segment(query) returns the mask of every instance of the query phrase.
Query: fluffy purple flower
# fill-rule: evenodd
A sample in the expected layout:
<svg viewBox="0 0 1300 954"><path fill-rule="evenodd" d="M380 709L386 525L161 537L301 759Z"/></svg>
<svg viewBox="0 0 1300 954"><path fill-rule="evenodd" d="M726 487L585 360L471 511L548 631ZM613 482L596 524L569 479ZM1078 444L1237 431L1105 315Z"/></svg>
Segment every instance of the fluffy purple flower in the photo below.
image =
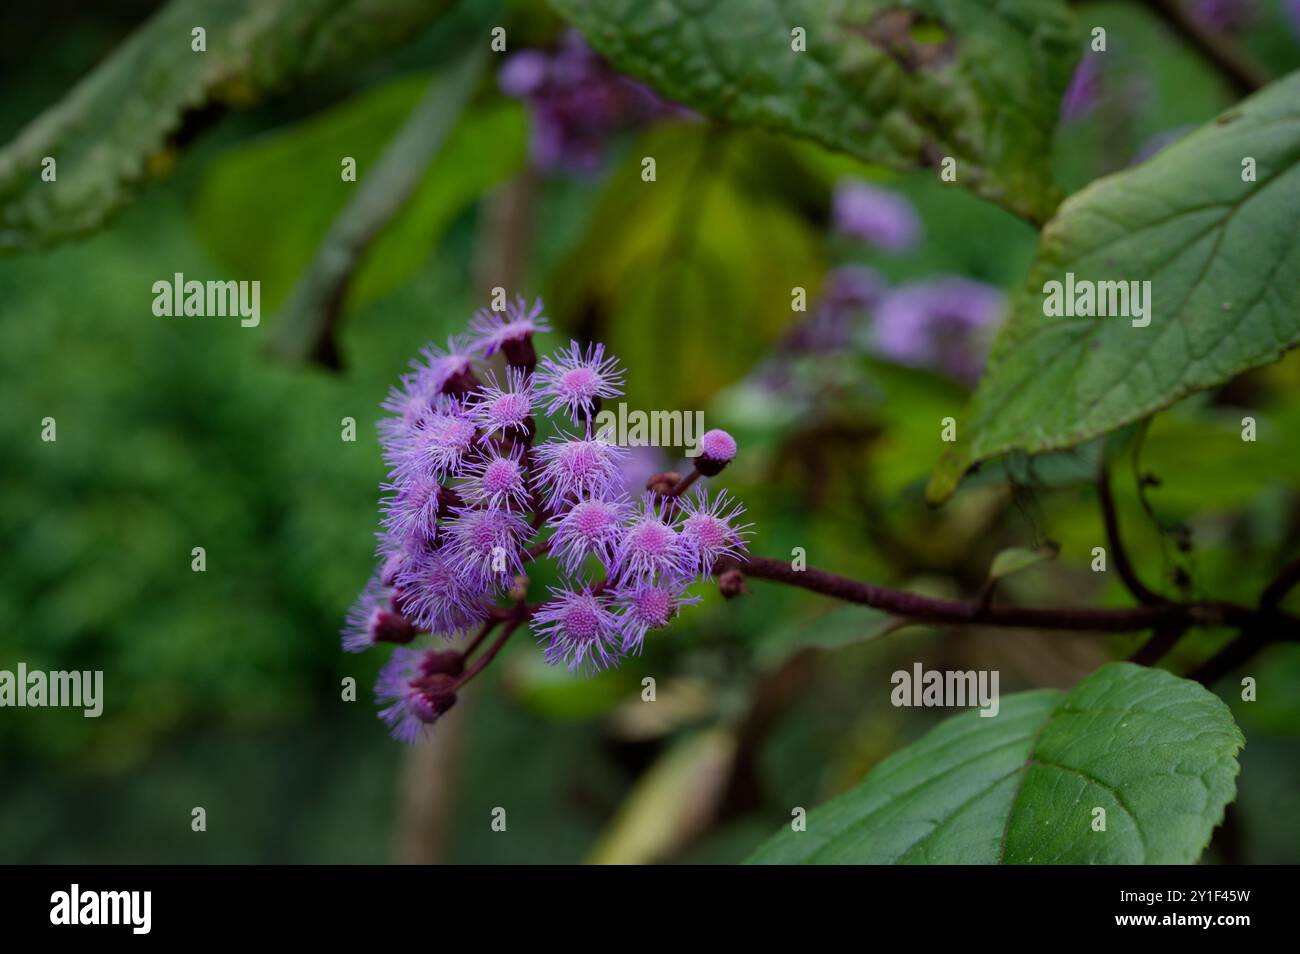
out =
<svg viewBox="0 0 1300 954"><path fill-rule="evenodd" d="M531 494L522 458L522 449L516 444L505 450L484 450L475 458L468 461L460 474L464 482L461 486L462 495L474 504L491 509L528 510Z"/></svg>
<svg viewBox="0 0 1300 954"><path fill-rule="evenodd" d="M693 556L695 572L708 576L718 559L725 557L736 558L746 551L745 537L750 524L736 524L745 512L743 506L723 491L709 501L703 488L699 488L696 492L680 502L681 516L681 537Z"/></svg>
<svg viewBox="0 0 1300 954"><path fill-rule="evenodd" d="M460 666L447 662L459 658L454 654L398 648L380 671L375 688L377 702L382 706L380 717L389 727L393 737L408 744L417 741L429 726L454 705L456 698L454 677Z"/></svg>
<svg viewBox="0 0 1300 954"><path fill-rule="evenodd" d="M547 401L546 414L553 414L563 409L576 424L582 416L589 418L596 413L598 401L621 395L624 374L614 357L605 357L603 344L589 345L584 353L576 341L571 341L567 350L559 352L558 356L543 358L537 371L539 397Z"/></svg>
<svg viewBox="0 0 1300 954"><path fill-rule="evenodd" d="M522 544L530 534L529 522L518 514L498 508L464 509L446 524L447 544L452 556L472 584L482 587L505 584L513 574L522 572Z"/></svg>
<svg viewBox="0 0 1300 954"><path fill-rule="evenodd" d="M441 397L436 400L434 409L420 419L407 438L390 448L388 456L400 483L419 480L439 480L454 474L477 442L477 429L458 401Z"/></svg>
<svg viewBox="0 0 1300 954"><path fill-rule="evenodd" d="M387 533L396 539L411 540L430 545L435 541L438 516L447 493L436 479L426 474L417 474L404 481L384 485L384 489L394 492L382 501L383 512L382 525Z"/></svg>
<svg viewBox="0 0 1300 954"><path fill-rule="evenodd" d="M341 634L343 649L348 652L360 652L382 642L401 644L408 643L418 634L418 630L403 616L393 609L389 601L388 588L377 579L371 579L349 611Z"/></svg>
<svg viewBox="0 0 1300 954"><path fill-rule="evenodd" d="M533 628L540 638L547 640L544 659L552 665L564 663L570 672L591 672L603 669L618 658L621 635L616 618L605 603L586 587L580 592L551 588L552 597L532 617Z"/></svg>
<svg viewBox="0 0 1300 954"><path fill-rule="evenodd" d="M577 576L588 556L597 556L607 567L613 562L617 546L623 531L623 523L629 508L626 498L621 495L610 499L595 497L580 500L563 513L551 518L548 524L554 528L549 551L568 576Z"/></svg>
<svg viewBox="0 0 1300 954"><path fill-rule="evenodd" d="M380 434L388 441L400 439L419 426L421 421L433 411L436 398L439 394L459 395L465 393L475 385L472 367L472 359L463 339L452 337L448 339L446 351L427 344L421 351L425 362L412 361L413 372L403 375L399 385L391 389L382 406L394 416L379 422Z"/></svg>
<svg viewBox="0 0 1300 954"><path fill-rule="evenodd" d="M548 505L554 511L567 501L590 497L609 497L621 486L621 463L625 453L622 448L599 436L592 436L588 430L585 437L563 435L537 446L536 455L540 467L535 478L537 489L544 494Z"/></svg>
<svg viewBox="0 0 1300 954"><path fill-rule="evenodd" d="M872 342L875 352L888 359L908 366L933 368L963 380L976 378L983 363L985 341L1002 312L1005 297L999 290L979 282L959 277L942 277L901 286L888 294L876 310Z"/></svg>
<svg viewBox="0 0 1300 954"><path fill-rule="evenodd" d="M642 496L639 507L634 513L619 543L612 572L623 584L647 580L655 576L687 577L691 575L694 561L693 553L683 539L668 512L670 506L663 503L652 494L647 493Z"/></svg>
<svg viewBox="0 0 1300 954"><path fill-rule="evenodd" d="M1300 0L1283 0L1283 11L1290 24L1293 31L1298 39L1300 39Z"/></svg>
<svg viewBox="0 0 1300 954"><path fill-rule="evenodd" d="M539 297L530 307L521 295L515 302L508 304L504 313L495 312L489 309L480 309L471 321L470 328L474 336L473 347L482 352L485 357L490 357L499 350L504 350L512 364L523 364L527 362L516 362L511 355L512 350L527 344L531 347L532 335L550 330L543 312L543 303Z"/></svg>
<svg viewBox="0 0 1300 954"><path fill-rule="evenodd" d="M529 434L533 426L531 420L535 398L534 381L518 368L507 367L505 387L501 387L492 371L487 372L487 382L479 391L469 409L470 416L487 437L497 432L525 435Z"/></svg>
<svg viewBox="0 0 1300 954"><path fill-rule="evenodd" d="M622 650L626 653L641 651L646 633L650 630L665 627L674 619L683 606L700 602L700 598L686 595L690 580L667 578L652 582L640 582L618 588L613 593L613 603L617 609L618 624L622 634Z"/></svg>
<svg viewBox="0 0 1300 954"><path fill-rule="evenodd" d="M426 549L410 555L397 577L397 594L394 600L398 609L422 629L449 636L462 634L480 622L486 616L488 604L487 594L463 559L444 547L436 550Z"/></svg>
<svg viewBox="0 0 1300 954"><path fill-rule="evenodd" d="M898 193L872 186L858 179L848 178L840 181L835 188L832 205L832 220L838 230L856 239L889 251L902 251L914 246L920 237L921 227L920 222L910 202Z"/></svg>
<svg viewBox="0 0 1300 954"><path fill-rule="evenodd" d="M1092 109L1100 98L1100 57L1086 49L1075 70L1063 96L1060 111L1061 119L1068 122L1079 119Z"/></svg>

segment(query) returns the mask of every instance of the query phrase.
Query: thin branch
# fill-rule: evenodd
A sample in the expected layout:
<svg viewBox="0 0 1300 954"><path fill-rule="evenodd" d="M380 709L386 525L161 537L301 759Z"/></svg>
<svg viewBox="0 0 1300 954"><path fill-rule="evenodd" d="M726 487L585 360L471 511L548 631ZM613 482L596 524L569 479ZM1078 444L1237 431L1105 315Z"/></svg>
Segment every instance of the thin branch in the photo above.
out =
<svg viewBox="0 0 1300 954"><path fill-rule="evenodd" d="M1157 15L1175 32L1196 48L1204 58L1217 68L1241 95L1249 95L1272 82L1271 74L1225 34L1210 27L1192 14L1181 0L1146 0L1145 5Z"/></svg>
<svg viewBox="0 0 1300 954"><path fill-rule="evenodd" d="M450 688L450 691L458 690L470 681L488 665L492 662L500 651L508 641L525 617L517 615L507 622L501 633L497 638L463 673Z"/></svg>
<svg viewBox="0 0 1300 954"><path fill-rule="evenodd" d="M698 468L694 469L665 495L667 498L675 498L680 496L695 483L694 482L702 476Z"/></svg>
<svg viewBox="0 0 1300 954"><path fill-rule="evenodd" d="M1187 678L1197 681L1208 687L1234 671L1246 662L1270 641L1263 628L1247 628L1214 655L1187 674Z"/></svg>
<svg viewBox="0 0 1300 954"><path fill-rule="evenodd" d="M1279 573L1267 586L1260 596L1260 607L1272 608L1278 606L1287 595L1300 581L1300 555L1284 567Z"/></svg>
<svg viewBox="0 0 1300 954"><path fill-rule="evenodd" d="M1156 605L1168 602L1165 598L1146 587L1139 578L1122 543L1117 512L1111 490L1109 470L1104 460L1098 473L1097 491L1112 561L1122 581L1133 596L1143 605Z"/></svg>
<svg viewBox="0 0 1300 954"><path fill-rule="evenodd" d="M1121 609L1077 607L1041 608L982 606L978 603L934 598L866 583L812 568L797 571L787 562L753 555L739 560L718 561L714 575L734 566L750 576L789 584L853 603L865 604L914 621L980 625L998 627L1097 632L1133 632L1167 625L1244 627L1265 620L1292 626L1295 631L1279 638L1300 640L1300 621L1272 610L1256 610L1225 602L1169 603Z"/></svg>
<svg viewBox="0 0 1300 954"><path fill-rule="evenodd" d="M1131 656L1129 661L1140 665L1151 666L1156 664L1172 650L1185 633L1188 627L1180 622L1157 627L1150 639Z"/></svg>
<svg viewBox="0 0 1300 954"><path fill-rule="evenodd" d="M494 617L487 620L467 647L462 652L462 657L467 659L479 647L486 637L502 620Z"/></svg>

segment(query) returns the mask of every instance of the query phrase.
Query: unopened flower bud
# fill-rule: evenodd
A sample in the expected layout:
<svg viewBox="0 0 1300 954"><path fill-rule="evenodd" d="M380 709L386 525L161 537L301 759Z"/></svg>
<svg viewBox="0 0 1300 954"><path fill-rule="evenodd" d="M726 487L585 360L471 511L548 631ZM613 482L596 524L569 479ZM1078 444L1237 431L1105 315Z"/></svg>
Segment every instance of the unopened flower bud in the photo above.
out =
<svg viewBox="0 0 1300 954"><path fill-rule="evenodd" d="M410 686L407 704L412 715L421 722L429 724L434 722L454 705L457 699L454 689L455 679L451 676L443 674L435 674L413 681Z"/></svg>
<svg viewBox="0 0 1300 954"><path fill-rule="evenodd" d="M425 653L420 663L420 671L427 676L441 675L448 676L456 676L462 674L464 667L464 655L456 650L431 650Z"/></svg>
<svg viewBox="0 0 1300 954"><path fill-rule="evenodd" d="M370 635L374 643L382 643L405 644L411 642L419 632L406 617L397 612L378 607L371 615L369 622Z"/></svg>
<svg viewBox="0 0 1300 954"><path fill-rule="evenodd" d="M481 384L471 368L467 366L449 375L444 382L440 393L453 397L463 398L479 390Z"/></svg>
<svg viewBox="0 0 1300 954"><path fill-rule="evenodd" d="M508 363L512 366L520 368L530 373L534 370L537 362L537 356L530 333L517 338L505 340L502 344L501 349Z"/></svg>
<svg viewBox="0 0 1300 954"><path fill-rule="evenodd" d="M675 471L665 471L653 475L646 481L646 489L657 495L663 496L671 493L681 479L680 474Z"/></svg>
<svg viewBox="0 0 1300 954"><path fill-rule="evenodd" d="M529 585L529 578L523 574L516 574L508 591L510 599L517 601L523 600L526 598Z"/></svg>
<svg viewBox="0 0 1300 954"><path fill-rule="evenodd" d="M699 442L700 453L695 462L696 469L704 476L711 477L721 472L734 457L737 451L736 440L727 432L720 429L713 429L702 435Z"/></svg>
<svg viewBox="0 0 1300 954"><path fill-rule="evenodd" d="M725 599L732 599L742 594L746 591L744 574L739 570L734 568L725 571L718 578L719 591Z"/></svg>

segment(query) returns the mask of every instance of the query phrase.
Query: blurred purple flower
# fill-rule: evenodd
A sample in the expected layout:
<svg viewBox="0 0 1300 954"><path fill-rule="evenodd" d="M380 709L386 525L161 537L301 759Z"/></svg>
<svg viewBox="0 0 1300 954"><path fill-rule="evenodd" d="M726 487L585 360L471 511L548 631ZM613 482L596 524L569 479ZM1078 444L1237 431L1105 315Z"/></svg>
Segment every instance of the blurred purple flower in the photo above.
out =
<svg viewBox="0 0 1300 954"><path fill-rule="evenodd" d="M905 250L915 245L921 236L921 224L910 202L898 193L872 186L858 179L846 178L837 183L832 200L832 219L835 227L846 235L883 249L896 252Z"/></svg>
<svg viewBox="0 0 1300 954"><path fill-rule="evenodd" d="M1283 0L1283 12L1290 24L1297 38L1300 39L1300 0Z"/></svg>
<svg viewBox="0 0 1300 954"><path fill-rule="evenodd" d="M872 341L873 349L881 356L905 365L936 369L962 380L970 380L978 376L983 364L986 336L1000 316L1004 302L1002 291L980 282L953 275L900 286L885 296L875 313Z"/></svg>
<svg viewBox="0 0 1300 954"><path fill-rule="evenodd" d="M1239 31L1249 26L1256 19L1257 11L1253 0L1196 0L1195 9L1196 16L1206 24L1215 29L1234 32Z"/></svg>
<svg viewBox="0 0 1300 954"><path fill-rule="evenodd" d="M532 119L531 152L534 163L543 170L593 171L599 165L607 139L619 129L674 115L690 115L686 110L662 100L647 87L614 71L600 56L590 49L577 31L566 31L552 54L530 49L514 53L503 64L497 80L502 92L528 102Z"/></svg>
<svg viewBox="0 0 1300 954"><path fill-rule="evenodd" d="M1095 106L1100 96L1100 58L1087 49L1078 64L1063 96L1060 113L1061 119L1068 122L1081 118Z"/></svg>

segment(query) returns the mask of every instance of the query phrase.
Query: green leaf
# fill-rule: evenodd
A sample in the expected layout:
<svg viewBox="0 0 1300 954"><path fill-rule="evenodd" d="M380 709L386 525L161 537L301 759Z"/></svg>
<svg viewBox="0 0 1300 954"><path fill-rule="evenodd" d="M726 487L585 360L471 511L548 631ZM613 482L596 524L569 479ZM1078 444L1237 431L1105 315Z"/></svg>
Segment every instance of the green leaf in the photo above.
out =
<svg viewBox="0 0 1300 954"><path fill-rule="evenodd" d="M644 80L669 97L715 117L807 137L870 162L906 169L952 157L957 160L957 182L1031 220L1044 221L1060 199L1046 162L1061 100L1079 50L1070 13L1060 0L916 0L905 5L891 0L794 0L755 7L751 0L727 0L701 5L659 0L553 0L555 6L582 30L591 44L621 69ZM806 30L807 51L793 50L793 29Z"/></svg>
<svg viewBox="0 0 1300 954"><path fill-rule="evenodd" d="M329 229L366 182L377 177L384 149L418 105L431 77L421 72L361 94L320 115L234 147L207 166L193 212L198 233L213 256L238 277L261 280L263 309L279 308L317 252ZM348 291L348 306L355 308L387 293L419 269L453 217L486 190L523 166L526 130L520 106L509 102L478 107L466 112L423 172L418 187L384 228L357 269ZM359 182L341 181L339 160L345 155L356 159ZM261 219L276 221L276 228L250 232L245 223Z"/></svg>
<svg viewBox="0 0 1300 954"><path fill-rule="evenodd" d="M1054 559L1058 554L1058 549L1054 546L1045 546L1037 548L1009 548L1001 551L993 558L988 575L989 581L996 581L1043 562Z"/></svg>
<svg viewBox="0 0 1300 954"><path fill-rule="evenodd" d="M1300 342L1300 215L1300 73L1293 73L1139 166L1104 178L1069 198L1044 230L1036 261L1001 333L969 411L958 425L958 444L941 459L928 490L933 502L946 500L970 465L1014 450L1036 453L1070 447L1165 408L1189 393L1218 385L1246 370L1273 361ZM1150 324L1140 328L1124 317L1045 317L1046 282L1065 282L1069 273L1078 281L1150 281ZM1255 181L1242 182L1244 157L1256 161Z"/></svg>
<svg viewBox="0 0 1300 954"><path fill-rule="evenodd" d="M344 303L363 261L384 268L386 277L402 277L415 269L453 213L476 197L480 189L502 173L502 160L511 161L510 149L489 149L490 162L464 152L462 135L459 154L445 155L451 133L484 69L485 58L481 49L472 49L447 75L432 81L426 94L373 167L362 176L350 200L333 223L282 313L272 343L275 353L295 361L311 356L332 367L340 366L333 332L342 314ZM407 225L377 241L395 219L404 217ZM426 195L418 204L411 200L423 184ZM389 246L392 255L384 255L378 246ZM522 148L513 154L521 161Z"/></svg>
<svg viewBox="0 0 1300 954"><path fill-rule="evenodd" d="M582 236L555 270L546 299L560 327L581 329L605 341L611 351L648 369L628 384L627 400L632 409L700 409L722 386L732 383L751 368L791 320L791 288L814 285L825 273L821 238L794 209L745 183L754 140L749 133L723 132L695 123L663 124L646 134L623 162L612 171ZM656 157L656 182L641 181L641 156Z"/></svg>
<svg viewBox="0 0 1300 954"><path fill-rule="evenodd" d="M738 748L738 740L733 729L714 727L687 736L662 755L639 780L586 860L594 864L636 864L651 863L670 856L703 831L713 821L726 790Z"/></svg>
<svg viewBox="0 0 1300 954"><path fill-rule="evenodd" d="M355 61L407 39L449 5L429 0L173 0L144 24L57 104L35 119L0 154L0 251L42 246L94 230L132 198L139 185L170 166L170 137L181 128L185 115L209 104L242 105L303 77ZM58 162L55 182L42 181L42 162L47 155ZM206 52L193 51L191 31L200 26L206 31Z"/></svg>
<svg viewBox="0 0 1300 954"><path fill-rule="evenodd" d="M809 813L806 831L782 830L749 860L762 863L1191 863L1199 856L1235 794L1236 754L1245 743L1225 704L1202 687L1161 670L1111 662L1067 692L1041 690L1006 696L996 717L984 719L976 710L948 719L924 737L883 761L858 787ZM1093 831L1094 808L1105 809L1106 831Z"/></svg>

